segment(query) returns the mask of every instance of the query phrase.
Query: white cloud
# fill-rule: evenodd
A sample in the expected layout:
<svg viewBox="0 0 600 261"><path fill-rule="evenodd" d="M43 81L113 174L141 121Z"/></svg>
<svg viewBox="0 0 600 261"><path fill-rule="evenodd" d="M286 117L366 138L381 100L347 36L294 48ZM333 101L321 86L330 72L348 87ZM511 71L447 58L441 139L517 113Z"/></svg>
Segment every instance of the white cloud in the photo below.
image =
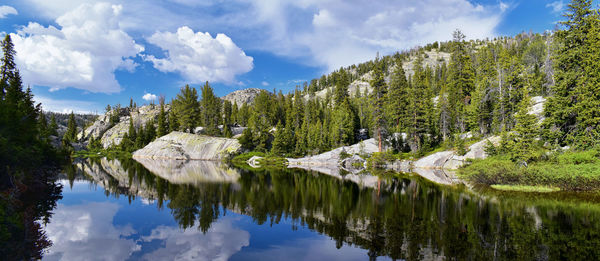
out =
<svg viewBox="0 0 600 261"><path fill-rule="evenodd" d="M146 100L147 101L153 101L157 100L157 95L149 93L145 93L142 97L142 99Z"/></svg>
<svg viewBox="0 0 600 261"><path fill-rule="evenodd" d="M218 34L214 39L209 33L195 32L187 26L182 26L175 33L167 32L157 32L147 39L149 43L153 44L166 51L166 58L157 58L152 55L146 55L145 60L152 62L155 68L163 72L177 72L182 74L182 76L193 83L200 83L205 81L231 83L235 83L235 75L242 74L248 72L253 69L253 58L248 56L225 34Z"/></svg>
<svg viewBox="0 0 600 261"><path fill-rule="evenodd" d="M17 10L13 7L5 5L1 6L0 7L0 19L6 18L9 15L16 15L18 14Z"/></svg>
<svg viewBox="0 0 600 261"><path fill-rule="evenodd" d="M92 92L113 93L119 92L121 88L115 78L114 71L120 69L132 71L137 65L130 59L145 49L136 43L119 25L119 17L123 6L104 3L95 4L83 4L56 19L59 28L53 26L45 27L37 23L32 23L18 30L17 34L11 34L17 53L16 60L26 84L48 86L55 90L72 87Z"/></svg>
<svg viewBox="0 0 600 261"><path fill-rule="evenodd" d="M262 86L266 86L265 87L270 85L268 82L264 81L262 81L261 84Z"/></svg>
<svg viewBox="0 0 600 261"><path fill-rule="evenodd" d="M175 227L160 226L152 230L150 235L142 238L143 241L149 242L155 240L160 240L165 242L161 244L163 247L156 250L143 256L142 259L149 260L227 260L234 254L241 250L241 248L249 245L250 234L246 231L233 227L230 220L220 220L212 224L205 235L197 229L188 229L184 231Z"/></svg>
<svg viewBox="0 0 600 261"><path fill-rule="evenodd" d="M220 32L230 36L235 36L236 44L245 50L262 51L293 59L312 66L322 66L330 70L343 66L366 61L375 57L376 52L387 54L436 41L450 40L455 29L460 28L469 39L492 37L496 35L495 29L502 19L505 13L511 10L512 5L500 0L494 4L475 4L468 0L425 0L419 1L401 0L359 1L329 0L298 0L294 1L266 0L234 0L228 1L216 0L197 2L191 0L141 1L106 0L123 5L123 16L120 24L129 31L150 35L158 31L173 32L184 25L210 32ZM58 0L54 1L38 0L25 0L31 3L40 14L47 16L55 15L69 6L91 0ZM180 65L165 66L164 71L190 72L190 68L172 68ZM176 60L172 53L165 61ZM184 43L174 43L180 50ZM189 74L187 78L200 78ZM186 52L196 54L188 48ZM172 33L172 38L176 37L177 33ZM185 57L194 57L187 53ZM246 67L242 72L250 70Z"/></svg>
<svg viewBox="0 0 600 261"><path fill-rule="evenodd" d="M99 109L98 104L94 102L74 100L70 100L54 99L42 96L36 95L33 100L37 103L41 103L44 111L48 111L64 113L68 113L73 112L81 114L93 114L102 113L104 109ZM92 110L96 109L96 111Z"/></svg>
<svg viewBox="0 0 600 261"><path fill-rule="evenodd" d="M102 203L94 202L85 204L68 206L59 204L54 213L50 223L46 227L46 232L53 245L48 249L48 253L43 258L47 260L124 260L128 258L132 252L139 250L140 246L134 240L123 238L134 233L132 228L128 226L124 227L115 227L113 224L113 219L120 206L114 203Z"/></svg>
<svg viewBox="0 0 600 261"><path fill-rule="evenodd" d="M547 9L548 8L552 8L552 12L555 13L561 13L563 10L565 5L562 0L558 0L560 1L555 1L551 3L546 4Z"/></svg>

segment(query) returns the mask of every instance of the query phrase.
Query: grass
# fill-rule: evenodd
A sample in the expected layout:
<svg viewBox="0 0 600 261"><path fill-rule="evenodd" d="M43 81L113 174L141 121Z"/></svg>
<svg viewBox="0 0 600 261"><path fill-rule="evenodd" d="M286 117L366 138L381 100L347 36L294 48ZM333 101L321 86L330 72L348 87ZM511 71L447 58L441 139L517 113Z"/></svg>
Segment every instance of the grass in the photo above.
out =
<svg viewBox="0 0 600 261"><path fill-rule="evenodd" d="M77 151L73 152L72 157L75 158L101 158L105 157L110 158L130 158L133 156L130 152L118 150L110 149L106 149L108 150L85 150Z"/></svg>
<svg viewBox="0 0 600 261"><path fill-rule="evenodd" d="M527 167L517 165L506 157L498 156L492 157L482 160L475 160L469 165L459 170L458 173L460 177L466 180L477 184L494 185L499 184L510 185L533 186L542 186L556 188L566 191L589 191L600 190L600 160L596 151L585 151L583 152L569 152L552 156L549 160L531 163Z"/></svg>
<svg viewBox="0 0 600 261"><path fill-rule="evenodd" d="M491 185L491 187L497 190L505 191L520 192L530 192L543 193L556 192L560 191L560 188L543 186L539 186L517 185L504 185L494 184L496 185Z"/></svg>

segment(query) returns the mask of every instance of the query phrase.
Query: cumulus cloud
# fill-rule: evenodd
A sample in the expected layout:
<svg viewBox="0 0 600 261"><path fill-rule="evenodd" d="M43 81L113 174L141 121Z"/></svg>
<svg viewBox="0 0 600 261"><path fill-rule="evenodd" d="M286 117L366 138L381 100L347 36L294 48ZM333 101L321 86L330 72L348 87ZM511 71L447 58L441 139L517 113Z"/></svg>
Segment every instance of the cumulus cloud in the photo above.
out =
<svg viewBox="0 0 600 261"><path fill-rule="evenodd" d="M266 86L265 87L270 85L268 82L264 81L262 81L261 84L262 86Z"/></svg>
<svg viewBox="0 0 600 261"><path fill-rule="evenodd" d="M115 227L113 224L113 218L120 207L115 203L104 203L93 202L87 204L67 206L59 204L54 213L51 221L46 228L46 232L53 244L49 249L44 258L48 260L126 260L131 254L131 253L140 249L140 245L136 244L132 239L123 238L130 235L135 231L130 227Z"/></svg>
<svg viewBox="0 0 600 261"><path fill-rule="evenodd" d="M5 5L1 5L3 6L0 6L0 19L6 18L9 15L16 15L18 14L17 10L13 7Z"/></svg>
<svg viewBox="0 0 600 261"><path fill-rule="evenodd" d="M461 30L470 38L479 38L490 37L494 35L494 30L501 20L502 12L508 7L502 3L498 6L488 7L477 5L465 0L448 0L396 1L388 0L371 2L367 1L350 3L345 1L334 0L317 3L310 5L316 9L312 19L312 28L304 33L297 34L290 39L290 43L298 43L307 47L312 58L319 64L326 65L329 70L375 58L376 52L385 54L440 40L449 40L453 31L457 28ZM291 46L291 50L299 48ZM282 49L283 53L289 52Z"/></svg>
<svg viewBox="0 0 600 261"><path fill-rule="evenodd" d="M157 99L157 95L149 93L145 93L142 97L145 101L155 101Z"/></svg>
<svg viewBox="0 0 600 261"><path fill-rule="evenodd" d="M123 6L104 3L83 4L56 19L57 27L51 26L45 27L37 23L30 23L18 30L16 34L11 34L17 53L16 60L25 82L34 85L49 86L54 90L72 87L92 92L113 93L119 92L121 89L114 75L115 70L134 70L136 65L131 58L144 50L142 46L137 44L127 33L120 28L119 17Z"/></svg>
<svg viewBox="0 0 600 261"><path fill-rule="evenodd" d="M234 83L236 75L242 74L250 71L253 67L253 58L248 56L225 34L219 34L214 38L208 33L199 32L195 33L190 27L184 26L178 29L175 33L167 32L157 32L147 39L149 43L156 45L166 52L166 58L158 58L152 55L145 56L145 60L152 62L155 68L163 72L177 72L190 81L194 83L199 83L205 81L229 83Z"/></svg>
<svg viewBox="0 0 600 261"><path fill-rule="evenodd" d="M505 14L511 10L510 2L497 1L492 4L478 4L468 0L424 0L420 1L402 0L360 1L328 0L303 0L291 1L269 0L236 0L226 1L216 0L197 2L191 0L141 1L105 0L124 5L124 16L121 23L128 30L140 32L144 35L152 35L156 31L173 32L183 25L211 32L220 32L235 37L236 43L245 50L255 50L269 52L314 66L321 66L331 70L347 65L373 59L376 53L387 54L436 41L450 40L455 29L461 29L469 39L492 37L496 35L495 29ZM36 10L42 15L51 16L75 4L92 0L24 0L34 4ZM191 79L197 78L190 68L180 68L184 65L170 65L176 58L172 52L170 56L155 58L162 70L179 72ZM173 45L185 51L185 57L194 57L196 51L182 42L175 41ZM249 70L247 61L238 74ZM171 32L170 37L175 39L180 35ZM206 35L193 37L210 39ZM192 36L192 30L186 30ZM171 49L160 47L167 51Z"/></svg>
<svg viewBox="0 0 600 261"><path fill-rule="evenodd" d="M546 4L547 9L548 8L551 8L553 13L561 13L563 10L565 5L563 1L561 0L560 1L556 1Z"/></svg>
<svg viewBox="0 0 600 261"><path fill-rule="evenodd" d="M241 250L242 247L249 245L250 234L246 231L233 227L230 220L221 220L212 224L210 228L205 235L197 229L188 229L184 231L175 227L160 226L152 230L150 235L142 238L143 241L148 242L155 240L161 240L163 247L156 250L143 256L142 259L151 260L228 260L232 255Z"/></svg>

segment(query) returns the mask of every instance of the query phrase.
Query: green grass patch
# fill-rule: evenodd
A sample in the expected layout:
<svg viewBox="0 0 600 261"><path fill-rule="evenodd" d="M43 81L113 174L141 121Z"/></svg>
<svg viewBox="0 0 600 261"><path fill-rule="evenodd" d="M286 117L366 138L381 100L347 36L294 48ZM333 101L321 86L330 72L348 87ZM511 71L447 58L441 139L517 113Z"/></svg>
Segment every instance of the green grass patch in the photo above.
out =
<svg viewBox="0 0 600 261"><path fill-rule="evenodd" d="M600 189L600 163L595 156L595 152L571 152L556 156L549 160L545 161L532 163L527 166L522 166L513 162L506 157L497 156L488 158L483 160L475 160L469 165L459 170L458 173L460 177L468 181L478 184L493 185L497 184L535 186L544 186L558 188L565 191L592 191Z"/></svg>
<svg viewBox="0 0 600 261"><path fill-rule="evenodd" d="M72 158L81 158L85 159L90 158L103 158L105 157L110 159L119 158L119 159L126 158L130 158L133 156L130 152L112 149L107 149L109 150L86 150L76 151L72 153Z"/></svg>
<svg viewBox="0 0 600 261"><path fill-rule="evenodd" d="M491 187L497 190L505 191L520 192L530 192L543 193L556 192L560 191L560 188L543 186L539 186L517 185L504 185L494 184L496 185L491 185Z"/></svg>

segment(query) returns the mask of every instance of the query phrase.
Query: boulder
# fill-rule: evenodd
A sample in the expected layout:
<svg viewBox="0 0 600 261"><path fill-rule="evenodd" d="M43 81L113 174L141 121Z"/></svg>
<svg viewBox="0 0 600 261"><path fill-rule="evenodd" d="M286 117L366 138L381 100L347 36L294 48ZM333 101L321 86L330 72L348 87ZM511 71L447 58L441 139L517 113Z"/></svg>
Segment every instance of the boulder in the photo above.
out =
<svg viewBox="0 0 600 261"><path fill-rule="evenodd" d="M198 160L221 160L229 154L238 152L241 148L240 143L235 139L215 137L179 132L175 131L157 139L141 149L134 152L133 157L137 159L143 158L160 159Z"/></svg>
<svg viewBox="0 0 600 261"><path fill-rule="evenodd" d="M371 138L350 146L346 146L334 149L334 150L313 156L301 158L296 159L288 158L288 166L307 165L311 165L315 166L320 165L333 165L337 166L339 163L341 158L340 155L343 152L352 155L356 154L360 155L365 154L371 154L378 151L378 145L377 141L373 138Z"/></svg>
<svg viewBox="0 0 600 261"><path fill-rule="evenodd" d="M494 146L498 146L502 138L498 136L493 136L473 144L469 146L468 151L465 155L461 156L455 154L447 160L443 166L444 169L454 170L460 168L465 164L468 159L484 159L488 156L484 149L488 146L488 141L494 145Z"/></svg>
<svg viewBox="0 0 600 261"><path fill-rule="evenodd" d="M531 106L528 113L537 117L540 122L544 120L544 115L543 117L544 111L544 105L546 101L545 97L539 96L534 96L536 97L531 97Z"/></svg>

